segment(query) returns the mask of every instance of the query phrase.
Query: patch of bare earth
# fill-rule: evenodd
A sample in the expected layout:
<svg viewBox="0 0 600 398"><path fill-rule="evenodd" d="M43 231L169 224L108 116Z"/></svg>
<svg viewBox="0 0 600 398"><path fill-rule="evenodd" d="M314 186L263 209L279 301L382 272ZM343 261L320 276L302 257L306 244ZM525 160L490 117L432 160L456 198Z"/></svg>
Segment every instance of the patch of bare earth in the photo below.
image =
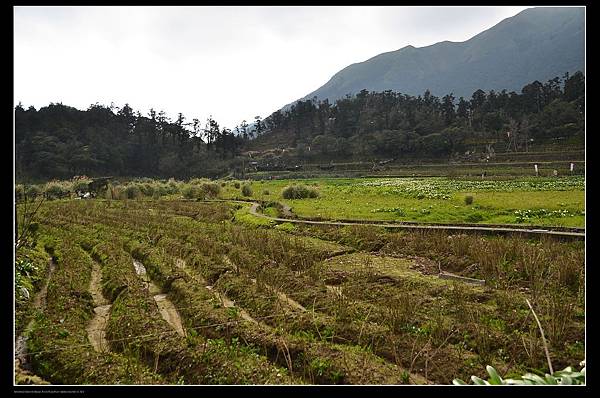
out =
<svg viewBox="0 0 600 398"><path fill-rule="evenodd" d="M136 272L145 283L150 294L152 294L155 302L156 303L162 318L181 336L185 336L186 334L185 330L181 321L181 318L176 308L173 304L167 297L167 295L161 293L161 289L152 282L147 274L145 267L142 263L134 259L133 264Z"/></svg>
<svg viewBox="0 0 600 398"><path fill-rule="evenodd" d="M99 264L95 263L93 265L89 290L93 298L95 307L94 310L95 315L94 316L86 328L88 335L88 337L95 351L100 352L105 352L109 350L109 345L106 339L106 327L110 313L111 305L105 298L102 293L101 282L101 270Z"/></svg>

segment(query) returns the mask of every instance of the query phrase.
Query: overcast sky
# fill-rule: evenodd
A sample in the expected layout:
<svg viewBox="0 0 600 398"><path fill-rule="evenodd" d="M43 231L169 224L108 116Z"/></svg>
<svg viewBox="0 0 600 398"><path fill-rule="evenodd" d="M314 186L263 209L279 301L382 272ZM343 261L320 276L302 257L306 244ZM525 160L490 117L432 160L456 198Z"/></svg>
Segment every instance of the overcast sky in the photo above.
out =
<svg viewBox="0 0 600 398"><path fill-rule="evenodd" d="M219 7L132 7L105 6L101 7L14 7L14 84L15 102L38 108L57 101L84 110L94 103L121 106L126 103L146 116L149 109L164 110L173 120L180 111L187 119L198 118L204 123L210 114L224 127L233 128L245 118L249 123L257 115L265 117L281 107L308 94L327 82L336 72L352 63L361 62L381 53L396 50L410 44L416 47L427 46L443 40L464 41L528 7L409 7L403 6L289 7L285 6Z"/></svg>

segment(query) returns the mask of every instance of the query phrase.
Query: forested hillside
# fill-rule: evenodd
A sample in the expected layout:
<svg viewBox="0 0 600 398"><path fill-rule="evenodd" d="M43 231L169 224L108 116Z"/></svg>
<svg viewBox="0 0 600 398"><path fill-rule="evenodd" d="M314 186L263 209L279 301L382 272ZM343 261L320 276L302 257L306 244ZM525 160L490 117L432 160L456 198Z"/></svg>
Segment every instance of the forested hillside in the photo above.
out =
<svg viewBox="0 0 600 398"><path fill-rule="evenodd" d="M528 146L545 142L559 150L566 143L583 147L585 86L584 75L580 72L570 76L557 77L544 83L536 81L524 86L520 93L476 90L470 99L456 98L450 93L439 99L428 92L416 97L391 91L377 92L361 91L357 96L344 98L333 105L326 101L307 100L298 102L287 112L277 111L263 121L257 120L257 139L247 134L245 124L237 135L209 117L204 126L196 118L189 124L181 113L176 121L171 121L161 112L150 111L148 116L143 116L126 105L121 109L96 104L83 111L61 104L52 104L37 110L32 107L26 110L20 105L15 108L16 172L18 180L69 178L78 175L144 176L169 178L212 177L223 176L247 160L246 151L286 148L289 157L312 160L392 158L399 159L433 158L442 162L478 143L496 143L496 151L526 150Z"/></svg>
<svg viewBox="0 0 600 398"><path fill-rule="evenodd" d="M298 102L287 112L277 111L264 120L271 131L252 142L250 146L255 149L277 146L296 147L300 156L318 158L344 158L352 155L362 157L431 157L446 160L455 153L468 150L473 143L496 143L495 151L526 150L528 146L544 142L559 149L567 142L583 147L584 124L585 80L581 71L570 76L556 77L544 83L535 81L523 87L520 94L504 90L500 92L476 90L468 100L462 97L456 99L451 93L439 98L427 91L421 96L412 96L392 91L376 92L361 91L357 96L348 96L332 105L327 101L307 100Z"/></svg>
<svg viewBox="0 0 600 398"><path fill-rule="evenodd" d="M75 175L150 176L187 178L195 175L214 176L227 169L227 163L239 150L242 144L242 138L236 137L230 130L220 128L216 121L210 118L203 127L197 119L188 124L181 113L175 122L169 120L163 112L150 111L148 116L143 116L126 105L121 109L96 104L83 111L61 104L51 104L38 110L31 107L25 111L20 105L15 108L16 178L39 179L71 177Z"/></svg>

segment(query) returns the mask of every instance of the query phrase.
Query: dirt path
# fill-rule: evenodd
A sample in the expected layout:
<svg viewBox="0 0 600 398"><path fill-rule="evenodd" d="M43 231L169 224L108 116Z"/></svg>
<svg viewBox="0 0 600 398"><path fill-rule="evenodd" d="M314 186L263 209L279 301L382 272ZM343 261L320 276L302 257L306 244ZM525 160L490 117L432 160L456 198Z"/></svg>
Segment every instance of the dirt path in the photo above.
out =
<svg viewBox="0 0 600 398"><path fill-rule="evenodd" d="M162 317L177 331L177 333L185 338L186 334L182 324L181 319L175 307L171 301L167 299L167 294L158 294L153 297L158 307Z"/></svg>
<svg viewBox="0 0 600 398"><path fill-rule="evenodd" d="M169 301L166 294L162 294L160 288L153 283L147 274L145 267L142 263L134 259L133 264L136 272L144 282L145 282L150 294L152 294L155 302L163 319L180 335L184 337L186 336L186 332L181 321L181 318L176 308L170 300Z"/></svg>
<svg viewBox="0 0 600 398"><path fill-rule="evenodd" d="M109 345L106 339L106 327L110 313L111 305L102 293L101 282L101 272L100 265L94 261L93 265L89 290L93 298L95 307L94 310L95 315L94 316L86 328L88 335L88 337L95 351L100 352L104 352L109 351Z"/></svg>
<svg viewBox="0 0 600 398"><path fill-rule="evenodd" d="M27 344L28 334L33 329L34 319L31 319L23 331L15 340L15 366L29 372L33 370L30 362L28 359ZM47 290L50 280L55 269L56 265L51 258L48 263L48 274L44 284L40 290L35 296L32 302L33 309L43 311L46 306L46 302Z"/></svg>
<svg viewBox="0 0 600 398"><path fill-rule="evenodd" d="M102 291L101 283L102 275L99 263L94 262L93 264L89 290L93 298L94 303L96 306L100 306L104 305L109 304L108 300L103 296Z"/></svg>
<svg viewBox="0 0 600 398"><path fill-rule="evenodd" d="M106 304L108 305L96 306L94 310L95 315L88 325L86 329L90 341L95 351L100 352L105 352L109 351L109 344L106 338L106 327L110 314L111 304Z"/></svg>

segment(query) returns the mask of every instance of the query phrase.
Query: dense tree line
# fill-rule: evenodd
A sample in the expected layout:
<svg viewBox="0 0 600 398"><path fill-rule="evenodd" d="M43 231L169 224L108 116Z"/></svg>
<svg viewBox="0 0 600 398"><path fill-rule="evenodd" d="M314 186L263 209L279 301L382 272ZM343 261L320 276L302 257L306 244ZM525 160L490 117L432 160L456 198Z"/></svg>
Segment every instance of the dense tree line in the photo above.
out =
<svg viewBox="0 0 600 398"><path fill-rule="evenodd" d="M239 152L243 144L243 139L234 135L230 130L222 128L211 116L203 127L197 118L190 122L180 113L175 121L171 121L164 113L151 109L147 116L143 116L126 104L122 109L95 104L83 111L61 104L51 104L38 110L32 107L26 110L19 104L15 109L15 163L17 179L69 178L75 175L143 176L188 178L194 176L215 176L227 169L227 165Z"/></svg>
<svg viewBox="0 0 600 398"><path fill-rule="evenodd" d="M428 91L418 97L391 91L377 92L362 91L354 96L348 95L332 104L327 100L318 102L316 98L295 102L288 111L276 111L263 121L270 133L290 137L290 142L302 157L310 156L343 158L349 155L395 157L418 156L443 158L461 152L475 142L499 143L497 150L525 150L528 143L568 139L583 144L585 85L584 76L580 71L571 76L567 73L561 78L557 77L545 83L535 81L523 87L520 93L476 90L470 99L456 98L451 93L440 98L433 95Z"/></svg>
<svg viewBox="0 0 600 398"><path fill-rule="evenodd" d="M175 121L152 108L145 117L127 105L120 108L95 104L83 111L61 104L51 104L38 110L30 106L26 111L20 104L15 109L15 165L17 179L69 178L75 175L135 176L187 178L201 176L214 177L245 165L240 154L245 150L255 148L277 134L295 149L297 157L318 159L418 157L444 159L470 148L477 143L498 143L497 151L526 149L530 141L540 142L556 140L569 140L584 145L585 79L581 72L542 82L536 81L524 86L520 93L476 90L470 99L456 98L451 94L438 98L428 91L417 97L391 91L377 92L364 91L334 102L311 100L299 101L286 111L277 111L264 120L257 116L250 127L245 120L232 131L222 127L210 116L204 125L196 118L190 122L180 113Z"/></svg>

